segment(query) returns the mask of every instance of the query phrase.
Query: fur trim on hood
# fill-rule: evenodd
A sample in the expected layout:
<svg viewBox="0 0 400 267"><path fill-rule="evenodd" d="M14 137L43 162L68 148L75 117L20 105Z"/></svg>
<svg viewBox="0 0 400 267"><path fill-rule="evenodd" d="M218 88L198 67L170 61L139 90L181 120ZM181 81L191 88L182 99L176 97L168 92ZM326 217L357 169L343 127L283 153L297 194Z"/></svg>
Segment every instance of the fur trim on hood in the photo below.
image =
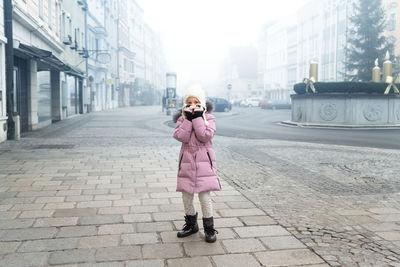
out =
<svg viewBox="0 0 400 267"><path fill-rule="evenodd" d="M175 124L178 121L179 117L183 116L182 115L182 109L179 109L173 116L173 120ZM213 110L213 106L212 102L208 101L206 101L207 113L211 113Z"/></svg>

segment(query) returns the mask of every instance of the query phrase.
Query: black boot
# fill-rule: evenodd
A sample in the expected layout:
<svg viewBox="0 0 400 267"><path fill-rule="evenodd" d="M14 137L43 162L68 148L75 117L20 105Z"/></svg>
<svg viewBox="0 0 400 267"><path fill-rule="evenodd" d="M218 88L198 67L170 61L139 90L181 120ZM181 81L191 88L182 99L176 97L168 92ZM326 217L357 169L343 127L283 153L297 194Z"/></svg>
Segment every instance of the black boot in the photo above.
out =
<svg viewBox="0 0 400 267"><path fill-rule="evenodd" d="M198 232L199 230L198 224L197 221L197 217L198 213L194 214L196 215L186 215L185 218L185 223L182 230L177 233L177 237L179 238L186 237Z"/></svg>
<svg viewBox="0 0 400 267"><path fill-rule="evenodd" d="M211 218L203 218L203 224L205 236L205 241L209 243L212 243L216 241L216 233L218 233L218 231L214 229L214 226L213 217L209 217Z"/></svg>

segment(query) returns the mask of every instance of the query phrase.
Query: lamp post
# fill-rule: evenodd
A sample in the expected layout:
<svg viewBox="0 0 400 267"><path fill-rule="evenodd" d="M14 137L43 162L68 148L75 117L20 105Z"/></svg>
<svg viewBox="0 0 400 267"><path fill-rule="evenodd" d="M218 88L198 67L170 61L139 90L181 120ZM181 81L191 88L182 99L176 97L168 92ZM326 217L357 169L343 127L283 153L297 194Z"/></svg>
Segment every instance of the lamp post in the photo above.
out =
<svg viewBox="0 0 400 267"><path fill-rule="evenodd" d="M167 72L169 73L166 73L166 109L167 115L170 115L172 110L176 108L176 94L177 78L176 73L171 72Z"/></svg>

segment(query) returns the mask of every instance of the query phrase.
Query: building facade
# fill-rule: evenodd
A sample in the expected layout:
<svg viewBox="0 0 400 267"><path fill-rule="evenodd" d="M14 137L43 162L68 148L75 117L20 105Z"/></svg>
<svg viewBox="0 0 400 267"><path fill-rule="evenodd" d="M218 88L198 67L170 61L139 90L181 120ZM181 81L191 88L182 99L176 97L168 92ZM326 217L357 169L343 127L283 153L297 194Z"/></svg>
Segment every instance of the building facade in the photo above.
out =
<svg viewBox="0 0 400 267"><path fill-rule="evenodd" d="M6 141L7 137L7 114L6 101L6 97L5 66L6 68L5 61L5 45L7 41L5 36L4 25L4 10L3 1L0 1L0 142Z"/></svg>
<svg viewBox="0 0 400 267"><path fill-rule="evenodd" d="M131 1L131 5L129 7L129 13L131 17L130 24L130 38L129 40L131 49L135 55L134 65L135 77L134 85L131 91L130 96L130 105L139 105L144 104L144 93L146 85L146 78L145 74L146 70L145 61L145 23L143 17L144 11L135 1Z"/></svg>
<svg viewBox="0 0 400 267"><path fill-rule="evenodd" d="M279 99L283 95L275 95L268 90L279 87L289 90L284 94L286 99L292 92L293 85L309 76L310 61L317 61L319 69L318 81L344 81L346 54L347 35L352 26L349 17L354 14L353 6L354 0L349 1L343 0L314 0L309 2L298 11L295 24L289 22L285 19L263 28L259 45L260 56L264 57L259 60L259 82L262 81L262 86L271 100ZM386 11L387 24L385 34L391 43L395 43L395 52L397 56L400 51L400 44L396 38L400 33L400 22L397 18L400 11L400 0L384 0L383 7Z"/></svg>
<svg viewBox="0 0 400 267"><path fill-rule="evenodd" d="M291 26L287 26L287 22L283 23L277 22L264 27L261 38L264 45L263 52L264 59L260 60L264 65L259 67L264 71L258 75L262 75L259 79L262 83L263 96L271 100L278 101L282 103L289 103L290 101L291 87L295 79L297 66L297 27L293 22Z"/></svg>
<svg viewBox="0 0 400 267"><path fill-rule="evenodd" d="M121 5L120 12L119 33L120 31L119 52L121 80L121 97L120 101L124 106L129 105L144 105L159 104L161 99L161 95L165 88L165 81L166 65L162 47L161 38L145 22L143 18L144 11L135 0L120 0Z"/></svg>
<svg viewBox="0 0 400 267"><path fill-rule="evenodd" d="M87 22L88 34L87 38L88 48L88 86L90 94L91 111L97 111L111 109L119 106L119 70L118 45L119 31L118 27L119 23L119 1L115 0L108 1L102 0L88 0L88 15Z"/></svg>
<svg viewBox="0 0 400 267"><path fill-rule="evenodd" d="M395 49L394 51L395 55L399 56L400 54L400 18L399 20L400 12L400 0L383 0L383 7L386 13L386 22L387 20L385 34L389 40L390 42L395 43Z"/></svg>
<svg viewBox="0 0 400 267"><path fill-rule="evenodd" d="M131 1L125 0L120 0L120 6L125 8L119 8L119 61L120 83L119 91L120 95L120 106L130 106L130 95L132 91L132 94L134 89L135 75L135 54L133 50L133 42L131 42L132 35L132 30L133 18L130 13L130 11L135 3Z"/></svg>
<svg viewBox="0 0 400 267"><path fill-rule="evenodd" d="M67 1L53 0L45 1L23 0L14 0L13 5L14 73L13 104L14 112L20 115L20 131L29 131L46 126L55 121L61 120L74 115L85 112L84 89L86 68L85 59L80 52L85 46L85 14L86 10L83 1Z"/></svg>
<svg viewBox="0 0 400 267"><path fill-rule="evenodd" d="M4 13L0 17L0 141L5 140L7 135L7 111L20 117L19 129L23 132L38 129L57 121L88 112L106 110L137 103L154 104L159 102L161 91L165 89L165 65L160 38L143 22L143 11L134 0L82 0L76 1L54 0L12 0L13 56L13 79L11 99L12 108L8 111L6 106L5 59ZM3 0L0 6L3 10Z"/></svg>

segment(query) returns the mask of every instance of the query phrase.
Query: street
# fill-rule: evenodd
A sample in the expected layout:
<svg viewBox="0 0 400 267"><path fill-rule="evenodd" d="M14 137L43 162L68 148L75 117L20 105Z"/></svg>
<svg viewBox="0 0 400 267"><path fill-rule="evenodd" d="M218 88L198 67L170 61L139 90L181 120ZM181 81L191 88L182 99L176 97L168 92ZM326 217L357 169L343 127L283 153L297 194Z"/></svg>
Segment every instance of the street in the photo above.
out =
<svg viewBox="0 0 400 267"><path fill-rule="evenodd" d="M218 134L224 136L248 138L249 139L268 139L307 142L326 144L347 145L354 146L383 148L400 149L400 129L374 129L370 130L352 129L328 129L314 128L314 129L280 125L279 122L290 120L291 116L291 109L264 110L257 107L251 108L246 108L234 107L231 112L233 116L227 116L223 113L215 113L217 117L221 117L218 121Z"/></svg>
<svg viewBox="0 0 400 267"><path fill-rule="evenodd" d="M216 113L217 134L214 138L218 170L223 190L213 193L218 241L212 245L206 244L202 232L186 239L176 239L176 231L183 226L183 208L180 194L175 192L178 155L180 143L172 138L173 128L168 126L171 117L162 114L160 106L126 108L87 114L59 122L43 129L25 134L20 141L8 141L0 144L0 266L56 265L83 266L245 266L400 266L400 184L398 177L400 151L388 148L390 140L398 140L395 131L350 131L294 128L274 124L290 112L283 110L240 109L227 113ZM379 141L374 147L368 139L372 135L387 142ZM346 136L360 140L355 146ZM200 205L195 197L197 210Z"/></svg>

